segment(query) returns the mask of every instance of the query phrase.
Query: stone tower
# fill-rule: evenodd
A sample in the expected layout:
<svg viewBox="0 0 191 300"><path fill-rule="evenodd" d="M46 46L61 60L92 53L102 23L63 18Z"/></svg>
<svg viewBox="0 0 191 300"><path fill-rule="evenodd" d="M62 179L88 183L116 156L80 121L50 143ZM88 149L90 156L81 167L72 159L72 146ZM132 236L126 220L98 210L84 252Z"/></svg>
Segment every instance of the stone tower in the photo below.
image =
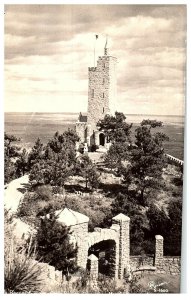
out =
<svg viewBox="0 0 191 300"><path fill-rule="evenodd" d="M114 57L109 55L109 50L107 47L107 39L106 42L103 56L98 57L97 66L95 67L89 67L88 74L88 80L89 78L88 87L88 107L87 118L86 118L80 114L80 116L76 125L76 130L81 139L82 142L86 142L88 146L94 145L101 146L99 145L105 146L107 143L103 133L99 132L96 125L99 120L104 118L105 114L114 114L115 110L116 94L116 88L117 84L116 79L116 67L117 59Z"/></svg>

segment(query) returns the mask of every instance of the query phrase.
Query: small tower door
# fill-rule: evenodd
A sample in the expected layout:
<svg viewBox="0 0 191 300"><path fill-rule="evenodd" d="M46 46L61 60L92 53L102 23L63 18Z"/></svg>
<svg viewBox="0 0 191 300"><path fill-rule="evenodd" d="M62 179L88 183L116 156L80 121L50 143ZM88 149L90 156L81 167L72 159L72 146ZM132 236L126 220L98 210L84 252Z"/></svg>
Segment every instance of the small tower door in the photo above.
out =
<svg viewBox="0 0 191 300"><path fill-rule="evenodd" d="M100 133L99 138L99 144L102 146L106 145L105 144L105 135L102 133Z"/></svg>

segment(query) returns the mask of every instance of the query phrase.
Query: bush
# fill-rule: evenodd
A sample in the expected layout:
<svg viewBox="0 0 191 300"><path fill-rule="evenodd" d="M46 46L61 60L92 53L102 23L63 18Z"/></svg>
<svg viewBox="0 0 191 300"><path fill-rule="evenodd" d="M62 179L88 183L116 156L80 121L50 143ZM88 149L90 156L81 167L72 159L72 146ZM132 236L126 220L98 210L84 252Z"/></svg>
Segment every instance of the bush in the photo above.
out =
<svg viewBox="0 0 191 300"><path fill-rule="evenodd" d="M52 191L52 187L49 185L40 185L36 187L35 190L36 194L37 194L39 199L49 201L47 200L51 200L53 195Z"/></svg>
<svg viewBox="0 0 191 300"><path fill-rule="evenodd" d="M12 241L9 246L6 247L5 259L4 261L5 267L4 272L5 270L4 281L5 293L29 293L40 292L41 288L40 269L38 268L37 263L34 264L31 258L34 258L30 251L27 255L25 248L18 249L13 240Z"/></svg>
<svg viewBox="0 0 191 300"><path fill-rule="evenodd" d="M28 222L32 224L36 223L38 225L39 221L37 217L48 214L50 212L52 212L56 210L59 210L65 206L65 202L64 197L50 194L52 198L49 198L49 191L45 192L45 188L43 185L40 189L35 192L30 192L26 193L22 202L19 206L17 214L18 217L23 218ZM40 195L38 193L39 191Z"/></svg>
<svg viewBox="0 0 191 300"><path fill-rule="evenodd" d="M99 146L95 145L92 145L91 148L91 152L95 152L98 148L99 150Z"/></svg>
<svg viewBox="0 0 191 300"><path fill-rule="evenodd" d="M35 256L34 252L31 251L31 247L28 248L28 250L19 242L13 237L12 233L13 231L12 218L9 216L7 211L5 211L5 224L4 247L4 285L5 293L29 293L40 292L41 288L40 270L34 262Z"/></svg>

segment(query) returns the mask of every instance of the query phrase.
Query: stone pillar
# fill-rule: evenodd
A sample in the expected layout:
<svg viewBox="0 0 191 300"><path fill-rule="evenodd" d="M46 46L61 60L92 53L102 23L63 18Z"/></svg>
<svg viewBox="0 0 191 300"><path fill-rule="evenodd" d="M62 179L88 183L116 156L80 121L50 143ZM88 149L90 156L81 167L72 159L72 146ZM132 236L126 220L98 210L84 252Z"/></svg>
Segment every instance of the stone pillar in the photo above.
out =
<svg viewBox="0 0 191 300"><path fill-rule="evenodd" d="M155 238L155 264L156 268L160 268L161 265L162 267L163 261L163 237L160 235L156 235Z"/></svg>
<svg viewBox="0 0 191 300"><path fill-rule="evenodd" d="M90 273L90 287L94 289L97 288L98 272L98 259L95 255L91 254L88 258L89 269Z"/></svg>
<svg viewBox="0 0 191 300"><path fill-rule="evenodd" d="M88 257L88 261L90 270L90 278L93 280L97 280L98 278L98 258L93 254L92 254Z"/></svg>
<svg viewBox="0 0 191 300"><path fill-rule="evenodd" d="M99 136L100 132L99 131L95 131L95 145L98 146L99 146Z"/></svg>
<svg viewBox="0 0 191 300"><path fill-rule="evenodd" d="M124 276L124 273L129 269L130 259L130 251L129 232L129 228L130 218L124 215L124 214L120 214L118 215L112 219L112 223L114 224L118 224L120 226L119 241L119 268L118 276L121 280Z"/></svg>
<svg viewBox="0 0 191 300"><path fill-rule="evenodd" d="M88 223L85 223L77 225L75 227L74 233L73 233L76 239L77 243L77 264L78 266L84 268L82 269L86 269L87 264L88 250L88 245L87 241L88 235Z"/></svg>
<svg viewBox="0 0 191 300"><path fill-rule="evenodd" d="M87 134L86 138L87 146L89 147L91 143L90 139L91 133L91 125L87 125L86 130L86 134Z"/></svg>

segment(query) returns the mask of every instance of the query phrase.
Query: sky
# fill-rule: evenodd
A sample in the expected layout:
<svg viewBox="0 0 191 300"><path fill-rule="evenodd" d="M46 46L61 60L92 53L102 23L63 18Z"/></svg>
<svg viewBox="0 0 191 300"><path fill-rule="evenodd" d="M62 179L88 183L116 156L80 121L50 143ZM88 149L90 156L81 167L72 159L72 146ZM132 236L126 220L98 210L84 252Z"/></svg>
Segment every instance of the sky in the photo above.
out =
<svg viewBox="0 0 191 300"><path fill-rule="evenodd" d="M4 64L4 111L9 112L86 112L88 100L88 67L94 66L94 46L96 59L104 53L105 38L108 34L110 55L117 57L117 110L129 114L184 115L185 102L186 50L186 5L180 5L44 5L33 5L5 5L4 32L5 59ZM97 33L98 39L94 39Z"/></svg>

